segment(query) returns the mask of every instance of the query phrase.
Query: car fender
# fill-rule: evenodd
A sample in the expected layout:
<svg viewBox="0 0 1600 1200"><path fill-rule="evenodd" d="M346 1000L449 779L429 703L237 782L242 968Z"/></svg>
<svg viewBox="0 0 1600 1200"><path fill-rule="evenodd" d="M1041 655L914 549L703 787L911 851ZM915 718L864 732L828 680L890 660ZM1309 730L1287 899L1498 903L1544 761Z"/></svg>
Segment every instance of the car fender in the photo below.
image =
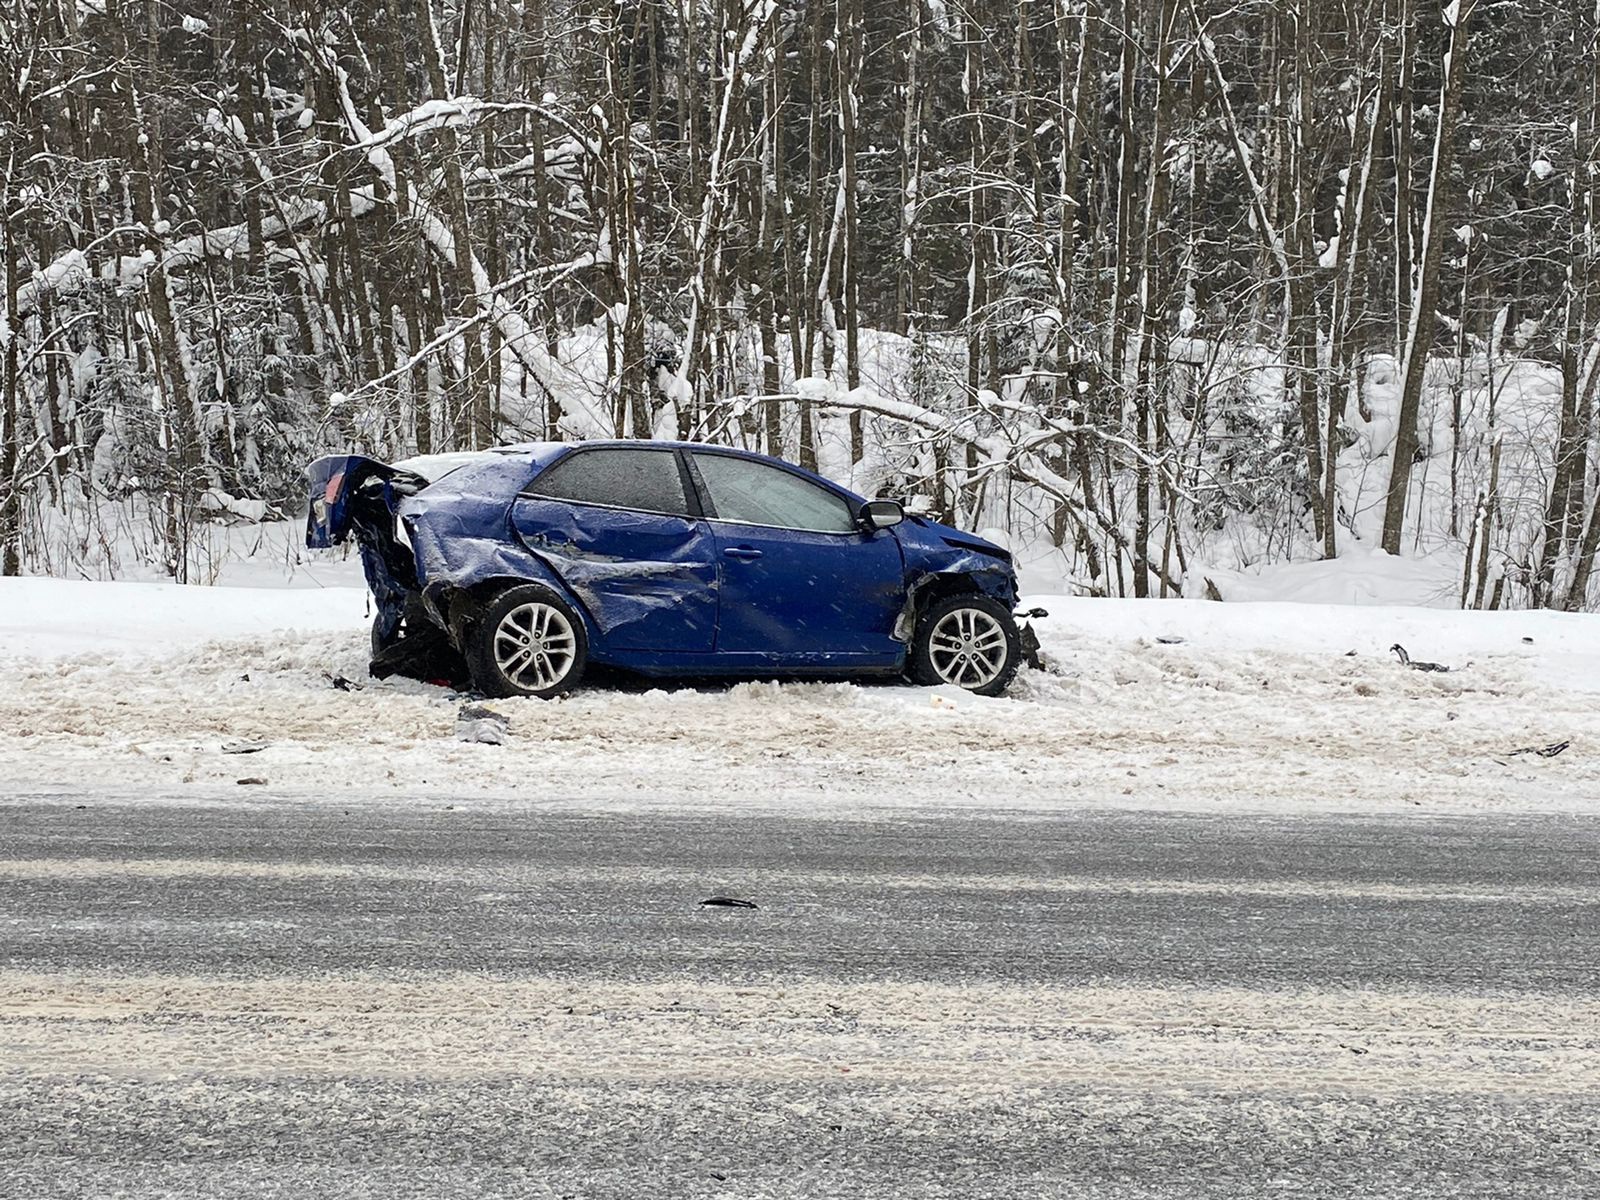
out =
<svg viewBox="0 0 1600 1200"><path fill-rule="evenodd" d="M593 617L547 562L527 548L512 531L505 480L493 480L484 488L462 488L459 481L445 497L434 497L425 492L401 501L397 511L416 562L416 585L436 622L449 629L448 605L455 594L477 590L496 582L510 587L520 583L538 583L551 589L572 607L585 622L591 638L596 631Z"/></svg>
<svg viewBox="0 0 1600 1200"><path fill-rule="evenodd" d="M892 636L899 641L909 643L914 633L919 613L931 599L965 591L978 592L1010 608L1015 606L1018 594L1015 573L1009 561L974 549L947 547L935 552L921 545L902 542L906 563L906 602L897 617Z"/></svg>

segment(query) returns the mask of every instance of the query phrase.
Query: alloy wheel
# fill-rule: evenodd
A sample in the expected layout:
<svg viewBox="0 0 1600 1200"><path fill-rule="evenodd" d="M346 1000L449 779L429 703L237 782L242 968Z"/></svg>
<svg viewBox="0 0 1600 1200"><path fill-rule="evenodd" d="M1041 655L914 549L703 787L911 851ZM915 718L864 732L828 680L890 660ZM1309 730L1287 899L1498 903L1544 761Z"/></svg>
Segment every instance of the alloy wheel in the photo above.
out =
<svg viewBox="0 0 1600 1200"><path fill-rule="evenodd" d="M497 626L494 639L495 662L503 676L515 686L531 691L543 691L560 683L571 669L577 654L577 640L571 624L563 613L551 605L535 602L520 605L508 611Z"/></svg>
<svg viewBox="0 0 1600 1200"><path fill-rule="evenodd" d="M1005 668L1008 655L1008 643L1005 629L993 616L977 608L958 608L946 614L930 633L927 654L935 672L945 682L967 689L981 688L995 680Z"/></svg>

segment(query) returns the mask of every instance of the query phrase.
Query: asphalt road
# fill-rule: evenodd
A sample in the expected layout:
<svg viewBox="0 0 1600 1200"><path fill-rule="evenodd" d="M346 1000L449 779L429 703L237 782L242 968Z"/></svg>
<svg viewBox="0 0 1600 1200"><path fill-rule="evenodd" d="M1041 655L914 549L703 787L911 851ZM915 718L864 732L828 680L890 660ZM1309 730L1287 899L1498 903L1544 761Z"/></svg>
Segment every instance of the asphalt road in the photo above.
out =
<svg viewBox="0 0 1600 1200"><path fill-rule="evenodd" d="M252 804L0 802L0 1198L205 1196L944 1197L1600 1197L1600 822L1568 818L1417 820L1097 813L986 821L948 814L877 820L543 813L421 801L380 808ZM699 906L715 893L753 899L755 910Z"/></svg>

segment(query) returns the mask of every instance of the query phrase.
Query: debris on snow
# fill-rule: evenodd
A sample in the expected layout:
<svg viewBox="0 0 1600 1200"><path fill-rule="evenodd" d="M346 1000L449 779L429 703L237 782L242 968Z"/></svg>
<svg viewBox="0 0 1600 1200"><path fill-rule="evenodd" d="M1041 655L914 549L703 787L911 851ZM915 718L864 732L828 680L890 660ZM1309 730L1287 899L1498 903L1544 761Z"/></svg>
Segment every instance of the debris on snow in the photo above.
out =
<svg viewBox="0 0 1600 1200"><path fill-rule="evenodd" d="M1403 646L1396 642L1389 649L1397 655L1401 664L1415 670L1426 672L1446 673L1450 671L1450 667L1436 662L1424 661L1413 661Z"/></svg>
<svg viewBox="0 0 1600 1200"><path fill-rule="evenodd" d="M509 718L498 712L481 704L467 704L462 707L458 713L454 736L457 741L494 745L504 745L509 729Z"/></svg>
<svg viewBox="0 0 1600 1200"><path fill-rule="evenodd" d="M1600 735L1600 645L1592 615L1542 611L1485 611L1183 600L1137 602L1026 593L1019 609L1039 602L1052 613L1036 627L1052 670L1022 672L1005 700L930 695L931 689L836 682L750 682L706 690L663 683L646 691L597 685L538 708L538 735L508 739L517 753L476 751L452 739L456 714L467 701L409 679L367 681L371 620L366 591L333 574L324 588L203 587L18 578L0 587L8 686L0 696L0 767L19 788L43 783L155 796L190 771L196 784L235 785L218 745L227 739L270 739L271 790L350 803L409 797L410 781L471 802L629 811L658 808L892 813L910 807L1055 811L1064 805L1267 811L1410 811L1417 795L1431 812L1591 812L1600 787L1600 758L1580 751ZM1498 771L1472 770L1555 731L1581 749L1547 765L1522 755ZM1396 642L1453 665L1451 679L1387 666L1376 655ZM364 684L360 695L330 695L333 672ZM473 698L517 719L528 706ZM1129 799L1125 765L1147 764ZM1152 651L1160 634L1188 640Z"/></svg>
<svg viewBox="0 0 1600 1200"><path fill-rule="evenodd" d="M260 739L242 739L240 740L232 740L222 743L221 748L222 753L233 755L249 755L264 751L270 745L267 741Z"/></svg>
<svg viewBox="0 0 1600 1200"><path fill-rule="evenodd" d="M341 674L333 674L324 672L324 677L335 689L346 692L363 690L362 685L351 680Z"/></svg>
<svg viewBox="0 0 1600 1200"><path fill-rule="evenodd" d="M1521 747L1508 752L1508 757L1530 754L1545 758L1552 758L1558 755L1571 746L1570 738L1540 747Z"/></svg>
<svg viewBox="0 0 1600 1200"><path fill-rule="evenodd" d="M758 909L758 905L754 902L749 900L719 895L715 895L699 902L701 907L717 907L747 909Z"/></svg>

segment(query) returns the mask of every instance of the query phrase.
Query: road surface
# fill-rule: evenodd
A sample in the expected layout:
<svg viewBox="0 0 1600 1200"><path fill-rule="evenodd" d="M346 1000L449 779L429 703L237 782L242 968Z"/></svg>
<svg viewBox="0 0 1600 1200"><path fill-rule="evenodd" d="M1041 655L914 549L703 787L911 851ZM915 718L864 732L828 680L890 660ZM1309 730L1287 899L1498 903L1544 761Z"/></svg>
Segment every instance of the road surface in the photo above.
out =
<svg viewBox="0 0 1600 1200"><path fill-rule="evenodd" d="M1600 1197L1600 822L1576 817L1436 819L1077 812L1049 815L904 814L863 820L667 813L588 815L438 801L304 805L253 793L251 803L13 797L0 804L0 1196L13 1197L1021 1197ZM715 894L752 899L758 909L701 907Z"/></svg>

